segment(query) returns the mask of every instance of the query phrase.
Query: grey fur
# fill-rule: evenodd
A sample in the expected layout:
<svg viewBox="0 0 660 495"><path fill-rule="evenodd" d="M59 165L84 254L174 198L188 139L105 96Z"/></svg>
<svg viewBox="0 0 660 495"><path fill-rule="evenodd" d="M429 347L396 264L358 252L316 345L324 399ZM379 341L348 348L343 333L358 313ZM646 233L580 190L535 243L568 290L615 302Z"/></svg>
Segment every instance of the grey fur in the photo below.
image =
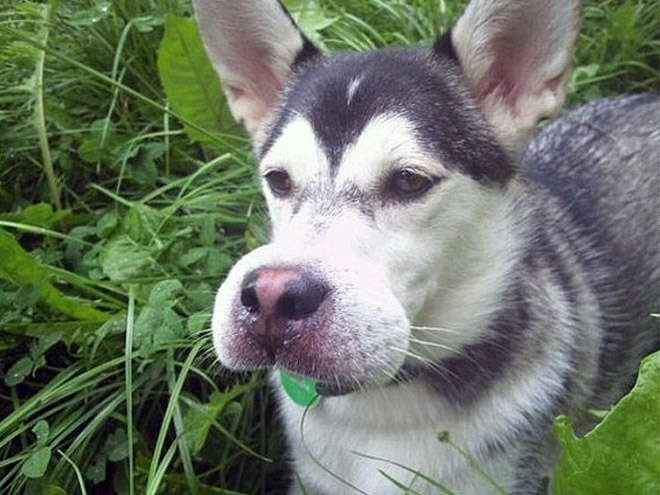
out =
<svg viewBox="0 0 660 495"><path fill-rule="evenodd" d="M659 347L660 329L656 316L660 305L660 100L656 95L636 95L609 99L586 105L561 117L540 131L527 148L520 180L524 186L516 207L521 219L521 229L529 237L522 277L538 292L529 296L532 314L523 339L532 345L520 355L522 360L534 358L535 352L541 352L545 339L562 339L572 370L566 374L563 388L556 390L556 409L547 411L535 411L532 423L538 425L527 433L520 454L517 494L534 494L542 474L549 474L554 456L547 456L553 443L548 432L551 418L558 413L574 413L583 408L606 408L628 390L632 383L641 357ZM543 292L554 285L560 289L566 298L564 308L545 306ZM595 363L585 335L599 334L600 346ZM569 312L571 317L557 326L556 315Z"/></svg>

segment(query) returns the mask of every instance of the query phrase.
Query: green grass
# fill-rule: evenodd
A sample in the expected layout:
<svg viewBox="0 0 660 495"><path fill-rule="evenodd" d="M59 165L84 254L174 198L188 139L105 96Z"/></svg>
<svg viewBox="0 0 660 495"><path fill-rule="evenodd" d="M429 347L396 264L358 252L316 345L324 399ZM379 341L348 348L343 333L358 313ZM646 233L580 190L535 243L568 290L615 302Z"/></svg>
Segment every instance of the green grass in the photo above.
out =
<svg viewBox="0 0 660 495"><path fill-rule="evenodd" d="M83 0L50 2L8 1L0 6L0 407L0 492L4 494L283 494L283 442L262 377L230 375L214 361L208 331L213 292L234 260L263 241L264 209L253 176L249 146L244 134L230 119L225 108L205 104L222 97L210 90L200 106L221 109L201 116L189 110L198 94L178 94L168 86L168 74L157 63L165 28L184 33L191 6L184 0L118 1ZM567 99L572 103L628 91L658 91L659 0L585 2L583 27ZM308 10L298 11L301 1L288 0L307 35L326 51L361 50L393 45L428 44L454 21L462 8L458 2L368 0L357 2L307 1Z"/></svg>

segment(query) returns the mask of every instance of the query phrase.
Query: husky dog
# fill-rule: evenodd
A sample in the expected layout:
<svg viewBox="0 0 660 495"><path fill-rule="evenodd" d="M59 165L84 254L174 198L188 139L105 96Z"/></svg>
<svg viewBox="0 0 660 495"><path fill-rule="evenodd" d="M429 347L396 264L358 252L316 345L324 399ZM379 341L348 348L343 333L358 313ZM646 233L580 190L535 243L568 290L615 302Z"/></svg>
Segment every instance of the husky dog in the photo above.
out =
<svg viewBox="0 0 660 495"><path fill-rule="evenodd" d="M405 486L424 495L438 492L431 479L461 495L498 493L535 494L557 458L549 425L556 414L605 407L627 391L641 357L658 345L657 321L652 318L660 299L660 170L660 102L652 95L620 97L589 104L555 121L532 137L536 124L560 109L579 24L579 4L574 0L472 0L453 29L432 47L323 56L308 41L276 0L194 0L195 14L211 61L220 76L230 109L251 135L272 222L271 242L245 256L235 265L217 293L212 323L214 343L221 363L239 371L273 366L314 380L322 400L309 411L293 402L274 378L297 478L289 493L395 495ZM438 440L447 431L452 444Z"/></svg>

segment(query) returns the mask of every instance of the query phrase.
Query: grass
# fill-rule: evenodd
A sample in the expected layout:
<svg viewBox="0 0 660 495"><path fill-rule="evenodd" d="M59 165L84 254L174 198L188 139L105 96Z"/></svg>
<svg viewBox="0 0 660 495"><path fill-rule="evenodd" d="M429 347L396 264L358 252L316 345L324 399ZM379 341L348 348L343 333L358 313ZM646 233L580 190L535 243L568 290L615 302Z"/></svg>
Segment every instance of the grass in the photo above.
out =
<svg viewBox="0 0 660 495"><path fill-rule="evenodd" d="M235 259L265 240L263 205L253 178L248 140L223 109L200 118L180 103L192 95L165 93L170 75L158 67L159 51L176 50L161 45L165 30L184 34L191 7L185 0L118 1L84 0L47 2L9 1L0 6L0 394L0 491L4 494L284 494L283 442L262 377L229 375L213 358L208 330L213 291ZM627 91L658 91L659 1L585 1L583 27L567 99L573 103ZM361 50L393 45L428 44L454 21L462 8L458 2L383 0L352 2L308 1L301 11L301 1L287 0L307 35L326 51ZM209 89L204 99L222 98ZM194 51L187 51L183 60L193 60Z"/></svg>

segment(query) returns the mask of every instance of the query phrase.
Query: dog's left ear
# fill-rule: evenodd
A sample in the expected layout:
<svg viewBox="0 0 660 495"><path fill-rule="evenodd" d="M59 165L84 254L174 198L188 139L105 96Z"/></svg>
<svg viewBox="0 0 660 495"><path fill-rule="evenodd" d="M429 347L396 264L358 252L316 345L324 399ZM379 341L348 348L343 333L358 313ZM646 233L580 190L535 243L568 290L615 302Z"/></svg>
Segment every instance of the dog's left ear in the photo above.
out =
<svg viewBox="0 0 660 495"><path fill-rule="evenodd" d="M521 151L538 121L557 112L563 103L565 83L570 71L570 64L579 28L580 14L580 0L472 0L452 31L451 38L454 50L484 114L493 127L501 142L514 153Z"/></svg>
<svg viewBox="0 0 660 495"><path fill-rule="evenodd" d="M295 64L304 57L316 55L317 51L294 24L292 19L277 0L193 0L195 16L209 57L220 78L231 111L235 119L242 122L253 138L257 137L278 103L285 83L290 76Z"/></svg>

